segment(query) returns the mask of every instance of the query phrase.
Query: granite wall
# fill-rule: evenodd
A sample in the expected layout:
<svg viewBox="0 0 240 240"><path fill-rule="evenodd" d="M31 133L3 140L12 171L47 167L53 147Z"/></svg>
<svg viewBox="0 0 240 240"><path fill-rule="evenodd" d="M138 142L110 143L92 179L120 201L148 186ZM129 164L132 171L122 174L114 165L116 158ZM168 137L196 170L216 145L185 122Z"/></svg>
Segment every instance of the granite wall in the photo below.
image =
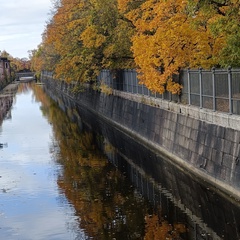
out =
<svg viewBox="0 0 240 240"><path fill-rule="evenodd" d="M202 108L197 115L197 109L193 107L191 115L191 106L186 106L175 103L164 103L158 103L153 99L145 98L141 96L128 96L124 93L118 92L108 95L94 90L89 86L83 91L76 93L72 92L73 85L68 85L63 82L43 78L47 91L56 92L60 92L66 94L82 106L93 113L98 117L111 124L138 141L143 143L163 157L177 166L179 170L186 172L206 182L228 194L240 200L240 130L238 129L240 125L240 117L232 116L233 120L224 120L232 117L228 115L226 116L221 114L214 117L208 117ZM195 117L200 115L206 118L204 121L201 117ZM212 116L219 113L208 113ZM213 119L217 119L215 124ZM220 119L223 115L223 121Z"/></svg>

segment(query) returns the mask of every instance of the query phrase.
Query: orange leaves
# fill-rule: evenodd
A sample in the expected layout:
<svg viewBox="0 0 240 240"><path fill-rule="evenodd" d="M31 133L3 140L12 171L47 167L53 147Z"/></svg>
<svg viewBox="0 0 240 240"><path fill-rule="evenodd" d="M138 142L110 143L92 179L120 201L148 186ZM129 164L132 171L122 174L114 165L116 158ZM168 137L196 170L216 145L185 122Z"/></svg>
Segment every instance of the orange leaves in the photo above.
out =
<svg viewBox="0 0 240 240"><path fill-rule="evenodd" d="M84 46L90 48L97 48L101 46L106 40L106 37L101 34L99 34L96 28L97 27L92 26L88 26L82 33L80 38L83 42Z"/></svg>
<svg viewBox="0 0 240 240"><path fill-rule="evenodd" d="M173 226L166 221L161 219L155 214L151 216L147 215L145 218L146 226L146 231L144 239L147 240L163 240L170 239L168 240L180 239L180 233L184 233L187 231L186 227L182 224L178 223Z"/></svg>
<svg viewBox="0 0 240 240"><path fill-rule="evenodd" d="M80 0L62 0L46 29L43 37L42 52L46 60L44 64L48 63L60 77L68 75L68 79L83 81L87 80L100 69L105 68L113 69L120 68L138 68L141 80L150 90L162 93L167 90L173 93L180 93L182 87L172 81L172 76L178 73L180 69L190 67L194 68L198 67L209 68L215 65L223 64L224 66L229 63L235 65L240 64L239 43L240 21L239 0L220 1L184 0Z"/></svg>
<svg viewBox="0 0 240 240"><path fill-rule="evenodd" d="M172 93L180 93L181 87L177 84L171 84L171 76L179 71L179 67L183 67L188 59L188 57L183 55L183 50L186 52L188 44L191 40L189 33L189 28L186 22L186 16L180 10L184 7L181 5L184 1L172 1L172 0L160 2L158 1L150 0L142 4L141 8L143 12L142 16L135 21L135 19L133 20L137 29L137 34L132 38L133 42L132 48L136 64L138 65L142 74L141 77L142 82L151 90L163 93L166 86Z"/></svg>
<svg viewBox="0 0 240 240"><path fill-rule="evenodd" d="M141 73L141 80L151 90L163 93L166 89L173 93L180 93L182 87L172 81L172 76L178 73L181 68L192 67L210 67L218 63L217 58L220 49L224 46L225 42L222 36L215 37L208 26L209 22L211 18L217 16L214 6L208 5L198 6L198 1L192 0L167 0L163 1L151 0L147 0L140 4L138 8L129 9L130 0L118 0L121 9L129 11L124 15L132 21L136 28L136 33L132 39L133 44L132 49L134 55L134 59Z"/></svg>

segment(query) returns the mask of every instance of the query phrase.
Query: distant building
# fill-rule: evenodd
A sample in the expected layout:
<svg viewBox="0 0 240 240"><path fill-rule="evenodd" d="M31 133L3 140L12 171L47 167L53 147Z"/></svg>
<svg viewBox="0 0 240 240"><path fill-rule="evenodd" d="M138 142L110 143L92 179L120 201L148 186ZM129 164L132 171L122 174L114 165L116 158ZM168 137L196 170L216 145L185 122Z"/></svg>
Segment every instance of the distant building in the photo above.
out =
<svg viewBox="0 0 240 240"><path fill-rule="evenodd" d="M7 58L3 57L0 57L0 80L1 82L10 78L11 74L10 66L10 62Z"/></svg>

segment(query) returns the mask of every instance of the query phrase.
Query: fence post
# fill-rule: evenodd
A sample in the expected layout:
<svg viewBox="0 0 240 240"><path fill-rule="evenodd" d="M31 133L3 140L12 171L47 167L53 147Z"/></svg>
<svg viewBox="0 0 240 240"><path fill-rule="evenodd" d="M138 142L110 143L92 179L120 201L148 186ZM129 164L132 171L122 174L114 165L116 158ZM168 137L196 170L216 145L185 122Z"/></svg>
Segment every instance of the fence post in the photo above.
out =
<svg viewBox="0 0 240 240"><path fill-rule="evenodd" d="M127 70L127 74L125 74L126 79L125 77L126 81L126 90L128 93L128 86L129 82L128 75L129 70ZM127 76L127 77L126 78L126 76Z"/></svg>
<svg viewBox="0 0 240 240"><path fill-rule="evenodd" d="M114 73L110 71L111 76L110 74L111 86L110 86L113 90L114 88L113 80L114 76Z"/></svg>
<svg viewBox="0 0 240 240"><path fill-rule="evenodd" d="M130 79L131 79L132 87L132 95L134 92L134 87L133 74L133 70L131 70Z"/></svg>
<svg viewBox="0 0 240 240"><path fill-rule="evenodd" d="M213 94L213 111L216 111L216 93L215 78L215 69L213 66L212 71L212 80Z"/></svg>
<svg viewBox="0 0 240 240"><path fill-rule="evenodd" d="M199 88L200 100L200 108L204 107L203 106L202 97L202 68L199 68L199 84L200 90Z"/></svg>
<svg viewBox="0 0 240 240"><path fill-rule="evenodd" d="M232 98L232 74L231 67L228 67L228 82L229 98L229 114L232 114L233 113Z"/></svg>
<svg viewBox="0 0 240 240"><path fill-rule="evenodd" d="M139 94L139 88L138 90L139 85L137 77L136 70L135 71L134 77L135 76L136 90L137 94Z"/></svg>
<svg viewBox="0 0 240 240"><path fill-rule="evenodd" d="M188 104L191 105L191 90L190 75L190 70L188 67L187 71L187 75L188 79L187 78L188 82Z"/></svg>

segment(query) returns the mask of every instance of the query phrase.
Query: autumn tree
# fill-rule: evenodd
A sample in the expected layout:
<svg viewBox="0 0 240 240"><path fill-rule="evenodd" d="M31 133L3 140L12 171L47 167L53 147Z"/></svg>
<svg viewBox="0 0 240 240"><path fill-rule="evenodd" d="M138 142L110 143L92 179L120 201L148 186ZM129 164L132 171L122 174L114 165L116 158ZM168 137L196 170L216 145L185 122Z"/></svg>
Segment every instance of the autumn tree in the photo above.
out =
<svg viewBox="0 0 240 240"><path fill-rule="evenodd" d="M137 68L141 82L147 86L151 91L162 93L167 90L173 93L181 93L181 86L173 81L173 77L178 75L180 70L186 68L210 68L214 66L239 66L240 62L239 27L239 1L233 0L115 0L55 0L52 12L52 17L48 23L45 30L42 43L36 53L40 68L53 71L56 77L70 81L85 81L94 79L100 70L104 68L112 69Z"/></svg>
<svg viewBox="0 0 240 240"><path fill-rule="evenodd" d="M129 68L135 66L131 50L131 37L133 33L133 26L129 20L119 14L116 0L112 0L108 1L104 0L93 0L89 1L77 0L63 0L55 2L53 11L53 15L46 27L45 31L43 35L43 40L37 52L38 57L33 59L41 59L41 68L49 69L55 72L56 78L60 78L69 81L85 81L94 79L102 68L114 69L117 68Z"/></svg>
<svg viewBox="0 0 240 240"><path fill-rule="evenodd" d="M179 93L181 89L179 85L172 81L173 74L178 74L180 69L190 67L209 67L217 64L220 50L225 44L222 34L215 36L211 30L209 25L209 21L215 21L214 17L217 17L217 10L211 5L202 4L199 6L195 0L191 1L173 0L162 1L152 0L147 0L143 2L136 8L132 8L133 1L129 0L119 0L120 11L124 12L126 17L133 22L136 27L136 33L133 38L133 44L132 48L135 61L139 68L140 76L143 83L151 90L163 93L166 89L173 93Z"/></svg>
<svg viewBox="0 0 240 240"><path fill-rule="evenodd" d="M92 61L99 65L99 69L106 68L110 69L123 68L130 68L135 66L131 50L131 37L133 34L134 29L130 22L128 21L119 13L116 0L92 0L90 6L88 16L88 20L86 28L81 35L81 39L83 43L83 46L97 59L92 59Z"/></svg>

